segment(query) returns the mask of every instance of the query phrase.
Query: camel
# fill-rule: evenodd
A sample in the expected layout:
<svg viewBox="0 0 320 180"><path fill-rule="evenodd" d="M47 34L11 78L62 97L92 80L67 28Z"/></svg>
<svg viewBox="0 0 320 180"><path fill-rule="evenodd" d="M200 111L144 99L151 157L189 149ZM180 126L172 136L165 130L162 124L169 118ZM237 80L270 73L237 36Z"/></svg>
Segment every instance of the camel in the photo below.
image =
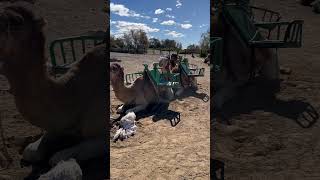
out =
<svg viewBox="0 0 320 180"><path fill-rule="evenodd" d="M110 67L110 78L111 84L115 93L115 95L120 101L124 103L124 104L117 109L118 113L123 113L123 112L126 108L126 107L134 105L134 107L129 109L125 111L125 114L132 112L136 113L146 109L149 105L154 104L158 102L158 100L156 92L156 87L154 87L150 81L143 76L135 80L130 86L126 86L124 83L124 69L119 64L115 63L113 63Z"/></svg>
<svg viewBox="0 0 320 180"><path fill-rule="evenodd" d="M238 88L246 84L250 79L252 67L250 62L251 58L251 50L240 38L235 29L230 26L226 21L220 12L216 12L210 14L213 18L211 24L213 36L218 37L222 37L224 42L223 51L223 66L220 72L216 72L213 79L213 84L215 92L215 95L213 96L214 106L220 109L224 103L233 97L236 93ZM263 48L255 48L255 56L254 60L255 70L258 71L260 76L270 82L278 82L279 78L279 66L277 57L277 53L275 49ZM211 12L215 11L212 7Z"/></svg>
<svg viewBox="0 0 320 180"><path fill-rule="evenodd" d="M56 80L48 75L46 64L47 60L45 53L45 37L43 31L45 24L44 19L35 13L33 4L20 2L7 5L0 13L0 38L1 42L0 49L0 73L7 78L18 110L22 115L25 120L38 127L45 130L45 134L37 141L28 145L23 152L23 159L31 164L48 163L53 167L59 162L74 158L78 163L92 158L103 157L105 153L106 124L106 84L107 78L106 69L106 46L102 45L95 47L80 60L72 64L70 70L65 74Z"/></svg>

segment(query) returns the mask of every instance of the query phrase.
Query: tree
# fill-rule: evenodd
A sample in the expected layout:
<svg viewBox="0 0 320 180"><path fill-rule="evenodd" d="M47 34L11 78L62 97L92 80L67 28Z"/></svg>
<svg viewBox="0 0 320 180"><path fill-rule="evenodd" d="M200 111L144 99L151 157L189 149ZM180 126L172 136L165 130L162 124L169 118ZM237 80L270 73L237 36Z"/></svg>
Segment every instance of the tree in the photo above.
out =
<svg viewBox="0 0 320 180"><path fill-rule="evenodd" d="M200 44L200 48L203 50L208 51L210 47L210 36L209 29L207 32L202 34L201 37L199 44Z"/></svg>
<svg viewBox="0 0 320 180"><path fill-rule="evenodd" d="M182 48L182 43L177 43L177 47L176 48L180 51Z"/></svg>
<svg viewBox="0 0 320 180"><path fill-rule="evenodd" d="M125 33L124 33L123 37L125 44L125 46L129 49L127 50L134 49L135 51L135 53L139 53L144 52L142 53L146 52L147 48L148 48L149 44L148 38L146 32L140 29L138 30L131 29L129 32Z"/></svg>
<svg viewBox="0 0 320 180"><path fill-rule="evenodd" d="M187 47L188 52L195 53L199 53L200 51L200 47L198 45L192 44L188 46Z"/></svg>
<svg viewBox="0 0 320 180"><path fill-rule="evenodd" d="M160 40L155 38L151 38L149 41L149 47L152 48L156 48L154 49L161 48L161 44Z"/></svg>
<svg viewBox="0 0 320 180"><path fill-rule="evenodd" d="M200 57L206 57L210 48L210 34L209 29L208 31L202 34L201 37L200 41L199 42L201 51L200 49Z"/></svg>
<svg viewBox="0 0 320 180"><path fill-rule="evenodd" d="M122 48L120 49L125 48L125 44L124 40L120 38L116 38L116 37L111 35L110 38L110 46L113 48Z"/></svg>
<svg viewBox="0 0 320 180"><path fill-rule="evenodd" d="M174 40L166 39L161 41L162 47L162 48L169 49L173 50L176 49L177 45L177 42Z"/></svg>
<svg viewBox="0 0 320 180"><path fill-rule="evenodd" d="M126 48L129 49L133 47L133 42L131 37L129 33L125 33L123 36L123 38L125 45Z"/></svg>

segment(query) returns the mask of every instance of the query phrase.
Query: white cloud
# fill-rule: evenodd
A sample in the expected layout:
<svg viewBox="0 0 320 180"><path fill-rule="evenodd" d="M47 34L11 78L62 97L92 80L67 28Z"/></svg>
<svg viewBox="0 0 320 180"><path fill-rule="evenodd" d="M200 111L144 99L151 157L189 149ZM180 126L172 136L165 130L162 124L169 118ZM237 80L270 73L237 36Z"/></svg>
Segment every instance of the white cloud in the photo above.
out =
<svg viewBox="0 0 320 180"><path fill-rule="evenodd" d="M166 15L166 17L174 19L175 17L176 16L170 15Z"/></svg>
<svg viewBox="0 0 320 180"><path fill-rule="evenodd" d="M155 14L160 14L164 13L164 10L160 9L156 9L158 10L155 10Z"/></svg>
<svg viewBox="0 0 320 180"><path fill-rule="evenodd" d="M172 8L166 8L167 11L172 11Z"/></svg>
<svg viewBox="0 0 320 180"><path fill-rule="evenodd" d="M186 29L188 29L192 27L192 25L190 24L180 24L181 26L181 28Z"/></svg>
<svg viewBox="0 0 320 180"><path fill-rule="evenodd" d="M153 21L151 22L155 22L154 23L158 21L158 18L153 18Z"/></svg>
<svg viewBox="0 0 320 180"><path fill-rule="evenodd" d="M189 20L187 20L183 22L187 23L191 23L190 22Z"/></svg>
<svg viewBox="0 0 320 180"><path fill-rule="evenodd" d="M116 24L116 22L111 20L110 19L110 23L111 25Z"/></svg>
<svg viewBox="0 0 320 180"><path fill-rule="evenodd" d="M166 33L166 35L171 36L174 38L177 38L185 36L184 35L184 34L174 31L166 31L169 33Z"/></svg>
<svg viewBox="0 0 320 180"><path fill-rule="evenodd" d="M208 26L208 24L203 24L198 27L202 28Z"/></svg>
<svg viewBox="0 0 320 180"><path fill-rule="evenodd" d="M131 17L136 17L140 18L139 17L148 19L151 17L147 16L144 16L135 12L135 11L129 9L123 5L122 4L118 4L110 3L110 12L116 14L120 16Z"/></svg>
<svg viewBox="0 0 320 180"><path fill-rule="evenodd" d="M172 25L176 24L175 21L171 20L167 20L169 21L164 21L161 23L159 24L164 25Z"/></svg>
<svg viewBox="0 0 320 180"><path fill-rule="evenodd" d="M123 21L116 21L115 26L117 29L117 31L113 34L117 37L124 35L122 34L129 32L131 30L138 30L140 29L144 31L148 34L148 33L159 32L160 30L156 28L149 27L148 25L142 23L138 23Z"/></svg>
<svg viewBox="0 0 320 180"><path fill-rule="evenodd" d="M177 2L176 7L179 8L182 6L181 0L177 0L176 2L176 4Z"/></svg>

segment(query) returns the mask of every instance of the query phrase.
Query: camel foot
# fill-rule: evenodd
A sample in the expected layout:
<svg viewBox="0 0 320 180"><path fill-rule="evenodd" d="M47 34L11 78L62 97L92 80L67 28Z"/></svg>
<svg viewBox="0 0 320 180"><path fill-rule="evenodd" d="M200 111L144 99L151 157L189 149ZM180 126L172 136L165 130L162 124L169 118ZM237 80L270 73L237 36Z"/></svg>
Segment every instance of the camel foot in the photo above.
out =
<svg viewBox="0 0 320 180"><path fill-rule="evenodd" d="M183 94L184 90L182 87L180 90L179 88L175 94L177 97L181 96Z"/></svg>

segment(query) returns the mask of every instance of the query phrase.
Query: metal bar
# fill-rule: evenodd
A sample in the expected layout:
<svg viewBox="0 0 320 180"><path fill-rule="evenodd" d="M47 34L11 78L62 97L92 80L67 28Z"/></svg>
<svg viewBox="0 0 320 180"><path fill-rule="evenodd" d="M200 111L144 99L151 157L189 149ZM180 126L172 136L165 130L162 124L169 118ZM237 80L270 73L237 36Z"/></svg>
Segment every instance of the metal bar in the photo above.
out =
<svg viewBox="0 0 320 180"><path fill-rule="evenodd" d="M76 61L76 57L75 52L74 43L72 39L70 42L72 52L73 60L74 61Z"/></svg>
<svg viewBox="0 0 320 180"><path fill-rule="evenodd" d="M60 44L60 48L63 59L63 62L66 63L66 58L63 44L63 41L60 41L59 44Z"/></svg>
<svg viewBox="0 0 320 180"><path fill-rule="evenodd" d="M85 48L85 40L83 39L81 39L82 45L82 52L84 55L86 51Z"/></svg>
<svg viewBox="0 0 320 180"><path fill-rule="evenodd" d="M264 14L262 18L262 21L265 21L265 18L267 11L264 11Z"/></svg>

